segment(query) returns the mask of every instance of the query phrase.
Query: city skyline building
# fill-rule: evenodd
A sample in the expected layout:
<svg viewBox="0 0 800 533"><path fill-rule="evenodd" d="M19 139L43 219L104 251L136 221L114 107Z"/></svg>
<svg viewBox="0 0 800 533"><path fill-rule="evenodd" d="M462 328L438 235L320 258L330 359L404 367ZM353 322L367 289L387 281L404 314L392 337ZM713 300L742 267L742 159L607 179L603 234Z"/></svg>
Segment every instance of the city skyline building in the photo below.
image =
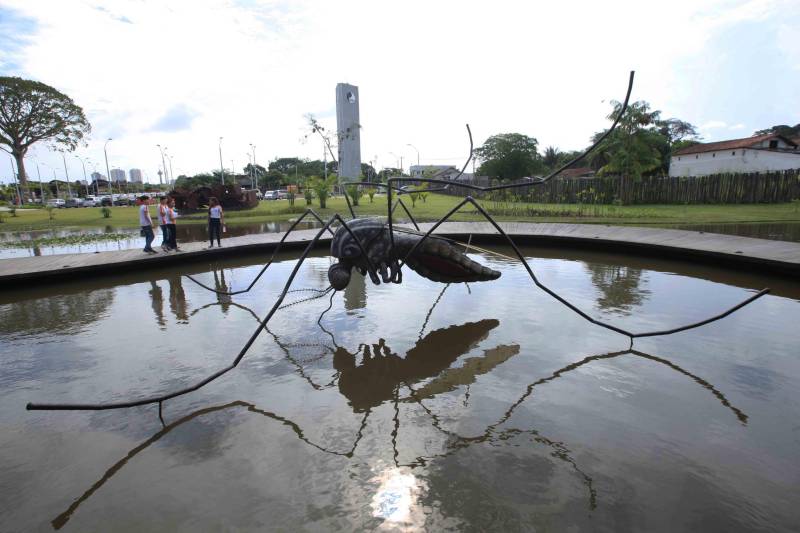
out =
<svg viewBox="0 0 800 533"><path fill-rule="evenodd" d="M133 168L129 170L129 174L130 182L135 183L141 183L143 182L142 175L142 171L137 168Z"/></svg>
<svg viewBox="0 0 800 533"><path fill-rule="evenodd" d="M118 168L110 169L110 177L113 182L127 182L126 174L124 170Z"/></svg>

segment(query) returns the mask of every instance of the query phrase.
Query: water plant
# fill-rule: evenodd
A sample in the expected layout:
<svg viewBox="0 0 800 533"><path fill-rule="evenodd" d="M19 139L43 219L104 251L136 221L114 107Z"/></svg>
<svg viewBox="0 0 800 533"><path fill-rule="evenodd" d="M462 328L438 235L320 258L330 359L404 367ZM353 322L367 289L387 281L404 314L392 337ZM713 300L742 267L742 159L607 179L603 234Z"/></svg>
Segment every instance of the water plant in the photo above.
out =
<svg viewBox="0 0 800 533"><path fill-rule="evenodd" d="M24 248L54 246L69 246L89 244L96 242L109 241L118 241L132 238L132 234L128 233L89 233L87 234L79 234L73 235L44 237L32 239L20 239L12 241L0 241L0 248Z"/></svg>

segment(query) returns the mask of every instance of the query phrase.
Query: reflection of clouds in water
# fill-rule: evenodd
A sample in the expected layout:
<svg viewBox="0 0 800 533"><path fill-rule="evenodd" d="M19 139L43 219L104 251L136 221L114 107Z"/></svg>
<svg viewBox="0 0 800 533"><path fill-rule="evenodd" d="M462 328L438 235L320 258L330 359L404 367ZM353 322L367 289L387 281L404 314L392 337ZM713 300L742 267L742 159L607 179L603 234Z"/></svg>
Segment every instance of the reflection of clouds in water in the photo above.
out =
<svg viewBox="0 0 800 533"><path fill-rule="evenodd" d="M389 529L399 531L408 531L417 530L425 524L425 514L420 502L426 491L427 487L425 481L417 478L408 468L389 467L382 470L376 477L372 478L369 482L379 484L371 502L374 517L385 520L379 529Z"/></svg>

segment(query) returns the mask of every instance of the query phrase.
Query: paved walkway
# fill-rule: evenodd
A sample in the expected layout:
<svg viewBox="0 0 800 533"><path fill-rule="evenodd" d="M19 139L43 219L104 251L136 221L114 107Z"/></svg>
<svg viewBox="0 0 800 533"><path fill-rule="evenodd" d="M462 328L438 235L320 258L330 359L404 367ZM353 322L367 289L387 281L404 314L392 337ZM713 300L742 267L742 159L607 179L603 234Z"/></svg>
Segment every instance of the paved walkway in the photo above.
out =
<svg viewBox="0 0 800 533"><path fill-rule="evenodd" d="M735 236L669 229L583 224L541 223L512 223L501 223L501 227L519 244L542 244L568 246L589 246L609 251L655 254L680 259L698 259L733 268L742 267L755 271L764 271L800 277L800 243L766 240ZM142 270L151 267L164 267L192 261L205 261L258 252L271 252L283 236L280 232L228 238L223 241L224 247L207 250L205 241L180 245L183 251L150 255L138 250L132 250L5 259L0 260L0 286L9 286L24 281L53 281L132 269ZM436 233L463 239L473 235L475 242L490 240L498 242L499 234L488 222L448 222L439 227ZM292 233L285 243L287 249L303 248L316 234L318 230L300 230ZM330 237L328 233L320 241L323 246L329 242ZM420 225L424 232L433 225L429 223Z"/></svg>

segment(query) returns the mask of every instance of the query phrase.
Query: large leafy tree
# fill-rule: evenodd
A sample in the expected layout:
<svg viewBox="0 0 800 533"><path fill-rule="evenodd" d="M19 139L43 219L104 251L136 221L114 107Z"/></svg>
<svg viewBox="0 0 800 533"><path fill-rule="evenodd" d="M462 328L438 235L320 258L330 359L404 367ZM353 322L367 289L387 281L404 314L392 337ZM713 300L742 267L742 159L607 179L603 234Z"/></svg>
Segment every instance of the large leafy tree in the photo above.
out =
<svg viewBox="0 0 800 533"><path fill-rule="evenodd" d="M12 155L17 163L20 185L27 190L27 176L24 165L24 157L31 146L38 142L49 141L58 148L70 151L74 150L92 129L82 109L70 98L56 89L40 82L13 77L0 77L0 148Z"/></svg>
<svg viewBox="0 0 800 533"><path fill-rule="evenodd" d="M510 180L533 175L543 170L543 164L537 150L538 142L535 138L517 133L496 134L488 138L484 144L475 150L475 154L482 163L478 171L480 174L499 178L503 180Z"/></svg>
<svg viewBox="0 0 800 533"><path fill-rule="evenodd" d="M602 174L617 174L627 178L636 178L659 169L662 165L664 151L668 152L669 144L668 139L657 130L660 120L660 111L651 109L647 102L638 101L630 104L619 122L617 127L597 148L591 155L591 165ZM607 116L608 120L614 120L621 110L621 103L614 101L612 113ZM600 137L604 132L595 134L593 141Z"/></svg>
<svg viewBox="0 0 800 533"><path fill-rule="evenodd" d="M784 136L791 139L800 135L800 124L796 124L795 126L783 125L776 125L769 128L756 131L754 135L772 134L772 133Z"/></svg>

